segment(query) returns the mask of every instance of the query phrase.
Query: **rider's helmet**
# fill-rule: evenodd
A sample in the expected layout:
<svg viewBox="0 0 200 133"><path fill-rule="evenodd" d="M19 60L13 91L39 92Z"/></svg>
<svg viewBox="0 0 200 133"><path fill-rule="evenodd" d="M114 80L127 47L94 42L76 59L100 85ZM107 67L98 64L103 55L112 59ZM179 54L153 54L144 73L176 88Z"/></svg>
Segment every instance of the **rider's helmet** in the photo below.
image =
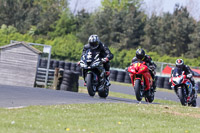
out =
<svg viewBox="0 0 200 133"><path fill-rule="evenodd" d="M142 49L137 49L136 54L137 59L143 60L145 56L145 51Z"/></svg>
<svg viewBox="0 0 200 133"><path fill-rule="evenodd" d="M88 42L91 48L94 49L96 49L99 45L99 41L100 43L99 37L96 35L91 35L88 40Z"/></svg>
<svg viewBox="0 0 200 133"><path fill-rule="evenodd" d="M181 68L184 66L184 61L181 59L177 59L176 62L176 67Z"/></svg>

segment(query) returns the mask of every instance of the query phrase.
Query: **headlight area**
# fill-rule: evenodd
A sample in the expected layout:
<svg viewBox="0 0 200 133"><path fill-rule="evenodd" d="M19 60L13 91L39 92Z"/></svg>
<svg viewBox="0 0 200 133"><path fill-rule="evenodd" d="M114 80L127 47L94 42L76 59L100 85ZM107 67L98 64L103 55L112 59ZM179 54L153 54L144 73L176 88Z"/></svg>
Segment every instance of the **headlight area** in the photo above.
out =
<svg viewBox="0 0 200 133"><path fill-rule="evenodd" d="M91 66L91 67L95 67L99 66L101 62L99 61L97 62L93 62Z"/></svg>

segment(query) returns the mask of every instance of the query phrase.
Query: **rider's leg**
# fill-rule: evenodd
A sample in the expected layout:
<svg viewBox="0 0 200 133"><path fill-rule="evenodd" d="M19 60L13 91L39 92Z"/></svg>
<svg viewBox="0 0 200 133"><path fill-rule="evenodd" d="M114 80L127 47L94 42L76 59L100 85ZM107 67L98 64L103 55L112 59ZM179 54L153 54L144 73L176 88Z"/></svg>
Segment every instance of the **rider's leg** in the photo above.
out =
<svg viewBox="0 0 200 133"><path fill-rule="evenodd" d="M193 89L195 93L195 97L197 97L197 91L195 87L196 87L195 81L193 77L191 77L190 80L192 84L193 88L191 89Z"/></svg>
<svg viewBox="0 0 200 133"><path fill-rule="evenodd" d="M103 65L105 69L106 73L106 83L107 81L106 85L109 86L111 85L109 81L110 69L110 63L108 62L106 63L103 64Z"/></svg>
<svg viewBox="0 0 200 133"><path fill-rule="evenodd" d="M153 88L155 92L156 89L156 82L154 72L150 71L151 77L152 75L153 83Z"/></svg>

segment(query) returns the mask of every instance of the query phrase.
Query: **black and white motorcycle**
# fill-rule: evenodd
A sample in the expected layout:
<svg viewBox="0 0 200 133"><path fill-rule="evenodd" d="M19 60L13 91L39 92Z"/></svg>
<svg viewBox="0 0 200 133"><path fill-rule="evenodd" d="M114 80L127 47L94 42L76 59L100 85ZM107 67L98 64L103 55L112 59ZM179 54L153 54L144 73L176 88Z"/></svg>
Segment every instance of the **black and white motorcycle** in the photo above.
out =
<svg viewBox="0 0 200 133"><path fill-rule="evenodd" d="M88 50L87 50L85 54L81 56L80 67L82 68L83 76L84 80L87 85L88 94L91 96L94 96L97 91L99 93L97 94L101 97L106 98L108 96L109 92L109 86L106 85L106 74L105 69L104 69L102 60L99 56L99 54L96 54L96 52L90 49Z"/></svg>

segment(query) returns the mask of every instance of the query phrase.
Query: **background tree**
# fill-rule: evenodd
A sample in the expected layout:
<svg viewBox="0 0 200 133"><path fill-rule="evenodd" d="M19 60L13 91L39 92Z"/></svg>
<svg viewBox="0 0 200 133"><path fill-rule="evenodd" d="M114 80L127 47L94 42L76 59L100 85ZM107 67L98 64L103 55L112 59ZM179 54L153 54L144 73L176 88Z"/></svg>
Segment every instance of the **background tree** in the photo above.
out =
<svg viewBox="0 0 200 133"><path fill-rule="evenodd" d="M39 18L40 10L39 6L34 4L34 0L0 0L0 25L5 24L8 26L14 26L19 31L23 33L30 28L31 25L35 25L39 22Z"/></svg>

